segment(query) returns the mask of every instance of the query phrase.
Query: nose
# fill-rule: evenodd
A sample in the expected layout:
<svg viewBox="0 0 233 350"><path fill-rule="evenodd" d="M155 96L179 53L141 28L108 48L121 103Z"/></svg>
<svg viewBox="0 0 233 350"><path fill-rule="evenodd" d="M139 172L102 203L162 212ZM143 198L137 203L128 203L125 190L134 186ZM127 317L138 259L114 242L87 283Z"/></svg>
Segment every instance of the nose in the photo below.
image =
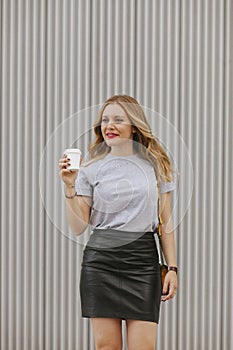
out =
<svg viewBox="0 0 233 350"><path fill-rule="evenodd" d="M106 124L107 127L114 128L115 124L113 119L109 119L107 123Z"/></svg>
<svg viewBox="0 0 233 350"><path fill-rule="evenodd" d="M114 129L114 123L110 122L107 124L107 128Z"/></svg>

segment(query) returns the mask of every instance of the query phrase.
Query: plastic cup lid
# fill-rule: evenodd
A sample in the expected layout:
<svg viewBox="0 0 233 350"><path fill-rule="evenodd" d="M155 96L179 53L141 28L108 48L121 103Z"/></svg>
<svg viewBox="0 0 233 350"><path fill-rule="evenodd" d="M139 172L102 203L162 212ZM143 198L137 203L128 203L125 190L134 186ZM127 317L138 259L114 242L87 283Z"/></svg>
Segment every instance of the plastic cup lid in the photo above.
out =
<svg viewBox="0 0 233 350"><path fill-rule="evenodd" d="M80 153L81 155L81 151L78 149L72 148L74 149L66 149L65 153L66 152L73 153Z"/></svg>

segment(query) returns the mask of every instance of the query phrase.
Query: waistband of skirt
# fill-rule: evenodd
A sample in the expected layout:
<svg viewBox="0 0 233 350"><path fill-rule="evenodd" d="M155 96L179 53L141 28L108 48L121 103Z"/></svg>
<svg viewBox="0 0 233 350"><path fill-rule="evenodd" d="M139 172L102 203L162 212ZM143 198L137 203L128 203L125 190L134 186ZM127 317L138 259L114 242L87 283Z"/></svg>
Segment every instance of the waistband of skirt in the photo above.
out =
<svg viewBox="0 0 233 350"><path fill-rule="evenodd" d="M118 247L130 244L138 244L140 241L140 245L146 243L144 244L148 244L150 241L154 241L154 232L137 232L127 231L112 229L94 229L92 232L91 236L87 245L87 246L92 247L107 248L114 247Z"/></svg>
<svg viewBox="0 0 233 350"><path fill-rule="evenodd" d="M92 230L92 234L105 235L110 235L118 237L124 237L128 236L133 237L148 237L149 235L154 236L155 232L149 231L128 231L109 228L105 229L100 229L96 228Z"/></svg>

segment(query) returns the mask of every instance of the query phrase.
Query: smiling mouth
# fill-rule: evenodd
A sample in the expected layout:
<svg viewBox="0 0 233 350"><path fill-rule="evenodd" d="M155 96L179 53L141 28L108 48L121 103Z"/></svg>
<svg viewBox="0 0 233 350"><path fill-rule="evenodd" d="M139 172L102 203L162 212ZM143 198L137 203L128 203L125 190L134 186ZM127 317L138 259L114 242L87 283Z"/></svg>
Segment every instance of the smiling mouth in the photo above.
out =
<svg viewBox="0 0 233 350"><path fill-rule="evenodd" d="M107 138L110 138L111 139L116 137L120 135L113 133L108 133L106 134Z"/></svg>

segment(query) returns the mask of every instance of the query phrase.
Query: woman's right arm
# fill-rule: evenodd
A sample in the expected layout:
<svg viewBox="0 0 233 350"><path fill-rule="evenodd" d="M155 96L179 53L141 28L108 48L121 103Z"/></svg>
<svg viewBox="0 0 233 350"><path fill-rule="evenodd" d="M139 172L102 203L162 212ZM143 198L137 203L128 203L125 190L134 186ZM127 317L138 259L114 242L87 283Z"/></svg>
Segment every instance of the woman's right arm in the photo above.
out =
<svg viewBox="0 0 233 350"><path fill-rule="evenodd" d="M65 193L67 196L72 198L66 198L66 210L68 222L71 229L74 234L79 235L84 232L88 225L90 220L90 215L91 211L92 201L91 197L78 195L79 196L75 196L75 190L74 183L75 185L75 180L78 174L78 170L76 171L73 170L71 171L66 168L69 164L69 160L65 154L59 161L60 176L65 185Z"/></svg>

